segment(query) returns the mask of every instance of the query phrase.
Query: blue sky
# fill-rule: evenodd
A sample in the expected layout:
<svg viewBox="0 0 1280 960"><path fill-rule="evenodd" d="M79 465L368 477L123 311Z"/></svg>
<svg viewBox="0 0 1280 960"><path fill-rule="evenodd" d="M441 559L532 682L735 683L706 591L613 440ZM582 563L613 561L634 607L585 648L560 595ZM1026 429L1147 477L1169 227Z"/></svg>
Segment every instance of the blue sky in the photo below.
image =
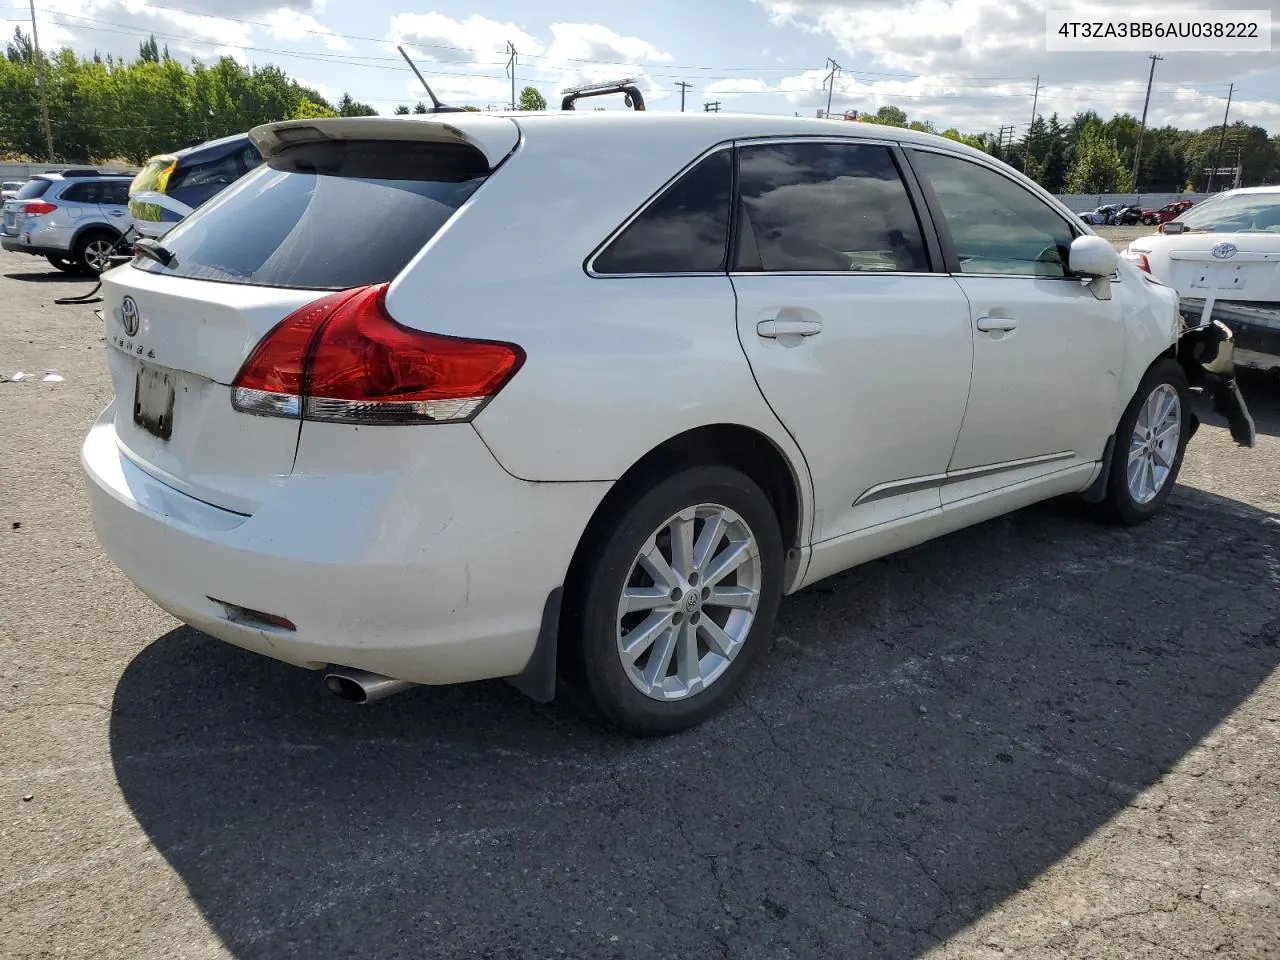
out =
<svg viewBox="0 0 1280 960"><path fill-rule="evenodd" d="M690 82L686 108L700 111L707 100L719 100L722 110L811 115L828 101L823 81L829 56L842 65L831 99L832 111L871 110L890 102L915 117L970 132L1029 122L1037 74L1042 80L1036 112L1068 117L1079 109L1140 114L1149 64L1145 53L1045 53L1044 11L1086 6L1075 0L651 0L640 3L545 0L537 5L517 0L135 0L36 0L43 44L131 54L150 30L179 56L212 59L224 53L257 64L273 63L332 97L345 91L385 113L422 95L393 45L404 42L442 100L501 109L511 97L504 50L508 41L517 47L517 87L535 85L553 105L558 90L570 83L637 75L653 110L680 109L679 80ZM1221 122L1229 82L1238 85L1230 114L1280 133L1280 39L1270 53L1168 53L1158 65L1149 122L1199 128ZM1280 0L1162 0L1161 11L1252 8L1272 10L1273 30L1280 29ZM26 2L0 0L9 21L20 22ZM1111 4L1127 14L1131 5Z"/></svg>

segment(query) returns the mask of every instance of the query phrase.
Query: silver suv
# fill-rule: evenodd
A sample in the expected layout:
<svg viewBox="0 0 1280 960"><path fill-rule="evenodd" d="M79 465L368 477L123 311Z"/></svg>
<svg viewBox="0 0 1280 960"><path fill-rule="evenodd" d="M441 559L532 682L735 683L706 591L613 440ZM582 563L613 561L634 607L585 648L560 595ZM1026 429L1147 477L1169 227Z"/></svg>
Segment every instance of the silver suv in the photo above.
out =
<svg viewBox="0 0 1280 960"><path fill-rule="evenodd" d="M5 201L0 229L0 244L5 250L46 257L51 264L64 271L97 274L106 268L111 249L125 232L130 224L127 205L131 175L102 173L96 170L70 170L62 173L44 173L36 175L21 188L14 199Z"/></svg>

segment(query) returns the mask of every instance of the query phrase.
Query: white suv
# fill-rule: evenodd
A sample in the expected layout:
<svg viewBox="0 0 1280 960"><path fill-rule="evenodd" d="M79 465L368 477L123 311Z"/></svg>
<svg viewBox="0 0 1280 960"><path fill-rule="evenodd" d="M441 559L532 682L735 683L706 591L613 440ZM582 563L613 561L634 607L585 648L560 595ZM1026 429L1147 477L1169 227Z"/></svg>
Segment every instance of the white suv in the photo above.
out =
<svg viewBox="0 0 1280 960"><path fill-rule="evenodd" d="M1218 326L1183 334L1175 293L1132 266L1036 185L987 156L950 141L885 126L774 117L595 112L290 121L252 131L266 162L104 280L107 355L117 399L91 429L83 448L99 538L116 562L163 609L210 635L293 664L323 671L337 694L366 701L409 686L505 677L535 698L550 699L561 676L614 725L641 735L678 731L722 708L767 646L780 598L848 567L1053 496L1082 494L1131 524L1149 518L1168 497L1195 422L1188 385L1214 394L1242 443L1252 444L1252 425L1231 377L1229 334Z"/></svg>

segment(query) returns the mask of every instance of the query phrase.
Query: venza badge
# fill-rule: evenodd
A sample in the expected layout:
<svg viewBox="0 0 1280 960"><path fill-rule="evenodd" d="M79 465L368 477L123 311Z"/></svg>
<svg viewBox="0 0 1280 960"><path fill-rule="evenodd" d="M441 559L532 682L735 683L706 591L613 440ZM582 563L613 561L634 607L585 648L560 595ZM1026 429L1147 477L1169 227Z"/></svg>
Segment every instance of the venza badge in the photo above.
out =
<svg viewBox="0 0 1280 960"><path fill-rule="evenodd" d="M121 305L121 319L125 333L131 337L137 334L140 324L140 314L135 301L129 296L125 296Z"/></svg>
<svg viewBox="0 0 1280 960"><path fill-rule="evenodd" d="M1227 242L1217 243L1212 249L1211 253L1214 258L1222 260L1228 259L1235 256L1238 251L1237 245Z"/></svg>

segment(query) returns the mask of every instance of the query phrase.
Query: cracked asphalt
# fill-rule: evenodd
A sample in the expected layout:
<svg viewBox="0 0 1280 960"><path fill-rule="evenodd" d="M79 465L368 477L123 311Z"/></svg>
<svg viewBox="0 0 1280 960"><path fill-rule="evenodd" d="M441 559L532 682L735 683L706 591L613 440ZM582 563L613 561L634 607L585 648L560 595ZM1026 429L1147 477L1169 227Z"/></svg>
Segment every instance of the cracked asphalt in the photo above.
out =
<svg viewBox="0 0 1280 960"><path fill-rule="evenodd" d="M102 555L92 534L76 456L83 431L111 397L92 306L55 306L52 298L88 289L34 260L4 253L0 258L0 373L37 375L0 388L0 957L116 959L323 957L928 958L944 959L1280 958L1280 380L1249 376L1241 383L1259 424L1259 446L1242 451L1212 422L1192 442L1178 489L1162 517L1136 530L1107 528L1070 502L1038 506L833 578L784 602L773 649L735 707L703 728L672 739L633 743L596 730L565 704L534 705L500 682L411 692L363 709L331 699L313 676L198 636L149 604Z"/></svg>

